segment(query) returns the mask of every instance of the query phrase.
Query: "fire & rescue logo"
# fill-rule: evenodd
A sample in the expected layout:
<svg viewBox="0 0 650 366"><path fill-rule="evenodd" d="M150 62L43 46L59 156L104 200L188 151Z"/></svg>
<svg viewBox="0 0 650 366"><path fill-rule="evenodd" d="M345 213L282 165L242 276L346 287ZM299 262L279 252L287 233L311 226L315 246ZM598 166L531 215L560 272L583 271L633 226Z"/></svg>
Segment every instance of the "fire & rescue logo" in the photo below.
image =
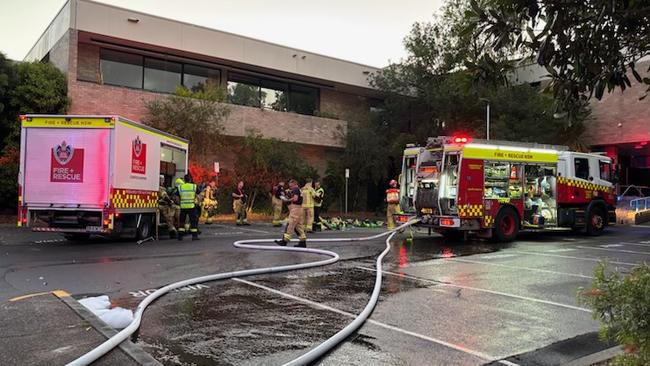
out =
<svg viewBox="0 0 650 366"><path fill-rule="evenodd" d="M132 142L132 165L131 172L137 174L146 174L146 144L142 142L138 135Z"/></svg>
<svg viewBox="0 0 650 366"><path fill-rule="evenodd" d="M84 149L76 148L62 140L62 143L56 146L51 149L51 158L50 181L52 182L69 183L82 183L83 181Z"/></svg>

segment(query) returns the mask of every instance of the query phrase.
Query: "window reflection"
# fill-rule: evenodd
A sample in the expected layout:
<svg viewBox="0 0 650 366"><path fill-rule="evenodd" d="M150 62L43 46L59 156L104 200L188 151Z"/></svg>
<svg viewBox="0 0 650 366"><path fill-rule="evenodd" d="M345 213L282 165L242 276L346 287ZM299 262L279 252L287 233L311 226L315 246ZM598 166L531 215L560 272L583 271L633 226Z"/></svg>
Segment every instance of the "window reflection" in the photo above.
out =
<svg viewBox="0 0 650 366"><path fill-rule="evenodd" d="M219 85L220 81L220 70L188 64L183 65L183 85L188 89L195 92L202 90L204 86L208 84L215 85Z"/></svg>
<svg viewBox="0 0 650 366"><path fill-rule="evenodd" d="M181 64L157 59L145 58L144 83L144 89L160 92L173 93L180 84L181 86Z"/></svg>
<svg viewBox="0 0 650 366"><path fill-rule="evenodd" d="M143 78L142 68L143 66L143 58L142 56L110 50L102 49L100 53L100 67L103 83L113 85L135 88L142 88Z"/></svg>

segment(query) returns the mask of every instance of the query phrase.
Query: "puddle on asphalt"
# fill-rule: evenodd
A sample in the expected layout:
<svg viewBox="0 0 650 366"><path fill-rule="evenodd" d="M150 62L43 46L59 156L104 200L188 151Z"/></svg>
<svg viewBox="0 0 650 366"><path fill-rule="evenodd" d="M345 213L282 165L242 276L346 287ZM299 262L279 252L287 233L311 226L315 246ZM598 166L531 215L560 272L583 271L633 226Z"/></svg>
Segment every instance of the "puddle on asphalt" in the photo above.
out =
<svg viewBox="0 0 650 366"><path fill-rule="evenodd" d="M265 363L264 359L278 353L301 350L319 343L347 324L351 320L329 311L315 309L266 291L228 281L221 284L211 284L211 288L195 294L172 295L160 300L146 312L140 331L138 342L146 351L165 365L231 365L258 360L257 364Z"/></svg>

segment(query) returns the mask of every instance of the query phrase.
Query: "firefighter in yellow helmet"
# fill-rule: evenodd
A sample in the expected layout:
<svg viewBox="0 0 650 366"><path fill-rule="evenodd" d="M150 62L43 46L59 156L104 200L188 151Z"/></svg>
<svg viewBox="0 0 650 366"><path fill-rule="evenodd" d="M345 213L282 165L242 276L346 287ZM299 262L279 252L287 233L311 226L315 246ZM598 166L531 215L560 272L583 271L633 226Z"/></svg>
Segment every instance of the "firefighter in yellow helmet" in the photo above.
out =
<svg viewBox="0 0 650 366"><path fill-rule="evenodd" d="M316 193L312 186L312 178L307 178L306 182L302 189L302 205L306 232L313 232L314 212L314 197Z"/></svg>
<svg viewBox="0 0 650 366"><path fill-rule="evenodd" d="M396 180L391 180L389 183L390 188L386 190L386 198L385 200L387 204L387 226L389 230L395 229L395 223L393 215L401 212L399 204L399 191Z"/></svg>
<svg viewBox="0 0 650 366"><path fill-rule="evenodd" d="M186 224L187 219L189 218L189 231L192 236L192 240L198 240L198 210L196 209L197 201L197 196L200 192L198 186L192 182L191 175L187 174L182 185L178 188L180 196L180 208L181 208L178 232L178 241L182 240L184 235L187 231Z"/></svg>
<svg viewBox="0 0 650 366"><path fill-rule="evenodd" d="M299 235L299 242L295 247L306 247L306 237L303 225L303 221L304 217L302 203L303 205L303 199L301 191L296 180L291 179L289 182L289 190L288 195L282 195L280 199L288 205L289 211L288 224L281 240L276 240L275 243L281 246L286 246L291 239L293 231Z"/></svg>

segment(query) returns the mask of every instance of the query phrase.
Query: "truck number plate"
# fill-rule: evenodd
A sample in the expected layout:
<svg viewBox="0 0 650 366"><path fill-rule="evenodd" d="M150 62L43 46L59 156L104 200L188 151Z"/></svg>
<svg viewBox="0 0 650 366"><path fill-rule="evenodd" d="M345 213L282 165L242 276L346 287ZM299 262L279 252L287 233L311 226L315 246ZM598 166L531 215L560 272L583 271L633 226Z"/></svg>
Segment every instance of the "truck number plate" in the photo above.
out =
<svg viewBox="0 0 650 366"><path fill-rule="evenodd" d="M100 226L87 226L86 229L86 231L91 232L100 232L102 231L102 227Z"/></svg>

